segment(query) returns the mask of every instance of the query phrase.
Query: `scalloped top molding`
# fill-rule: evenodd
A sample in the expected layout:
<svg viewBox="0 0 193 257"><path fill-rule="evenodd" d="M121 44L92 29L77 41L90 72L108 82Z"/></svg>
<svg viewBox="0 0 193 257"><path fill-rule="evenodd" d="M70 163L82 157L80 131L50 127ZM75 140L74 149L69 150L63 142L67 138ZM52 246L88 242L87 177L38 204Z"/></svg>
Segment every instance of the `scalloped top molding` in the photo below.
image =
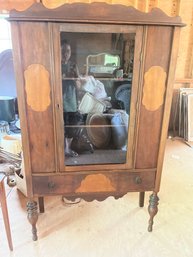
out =
<svg viewBox="0 0 193 257"><path fill-rule="evenodd" d="M163 25L184 26L179 16L175 17L171 17L165 14L161 9L157 8L152 9L149 13L142 12L138 10L131 6L127 6L119 4L111 4L96 2L92 3L68 3L54 9L49 9L45 7L42 3L35 3L30 7L24 11L11 10L9 20L15 20L30 21L34 20L45 21L58 21L81 22L104 23L114 23L114 22L122 24L132 24L155 25Z"/></svg>

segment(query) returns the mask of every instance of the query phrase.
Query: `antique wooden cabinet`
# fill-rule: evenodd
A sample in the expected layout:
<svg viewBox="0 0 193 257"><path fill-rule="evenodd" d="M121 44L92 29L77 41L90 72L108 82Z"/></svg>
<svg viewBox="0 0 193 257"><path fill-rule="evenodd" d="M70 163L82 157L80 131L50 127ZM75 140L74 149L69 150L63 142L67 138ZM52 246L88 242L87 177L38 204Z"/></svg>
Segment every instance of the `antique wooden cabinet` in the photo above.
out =
<svg viewBox="0 0 193 257"><path fill-rule="evenodd" d="M13 43L14 58L22 136L27 194L29 201L27 205L29 221L32 225L33 239L37 240L36 224L38 215L37 204L33 199L38 196L40 211L44 211L43 196L60 195L72 201L79 197L89 201L96 199L101 201L112 195L116 199L130 192L140 192L139 206L143 207L145 191L153 191L149 203L149 212L150 216L148 230L152 231L153 219L157 211L158 200L165 144L167 132L175 68L177 56L180 27L183 26L179 17L169 17L157 8L148 13L142 13L131 7L101 3L83 4L79 3L67 4L55 9L47 9L40 3L32 5L28 10L22 12L12 11L10 15Z"/></svg>

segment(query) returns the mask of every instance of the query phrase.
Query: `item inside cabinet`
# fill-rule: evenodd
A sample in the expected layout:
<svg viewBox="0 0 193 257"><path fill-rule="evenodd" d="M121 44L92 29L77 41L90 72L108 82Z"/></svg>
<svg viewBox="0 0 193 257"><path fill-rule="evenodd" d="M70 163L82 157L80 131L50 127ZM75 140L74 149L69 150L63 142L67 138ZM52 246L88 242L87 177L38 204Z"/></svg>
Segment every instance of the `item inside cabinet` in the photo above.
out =
<svg viewBox="0 0 193 257"><path fill-rule="evenodd" d="M125 163L129 141L128 140L128 129L130 113L130 103L131 99L133 63L135 40L135 33L113 33L109 32L101 33L95 33L65 32L61 31L60 35L61 47L62 96L64 117L65 153L65 165L85 165L87 160L87 164L116 163ZM73 115L77 115L77 112L79 116L85 115L86 119L81 122L74 120ZM96 157L99 153L104 154L105 162ZM82 140L82 152L76 145ZM112 158L112 151L117 158ZM72 158L78 158L76 161ZM94 158L98 160L97 163Z"/></svg>

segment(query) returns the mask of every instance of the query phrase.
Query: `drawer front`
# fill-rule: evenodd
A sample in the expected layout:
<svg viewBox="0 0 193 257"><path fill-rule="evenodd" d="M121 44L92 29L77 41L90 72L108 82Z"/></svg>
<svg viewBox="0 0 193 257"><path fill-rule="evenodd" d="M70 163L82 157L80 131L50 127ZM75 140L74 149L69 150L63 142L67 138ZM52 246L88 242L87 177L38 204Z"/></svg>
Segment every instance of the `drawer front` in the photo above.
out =
<svg viewBox="0 0 193 257"><path fill-rule="evenodd" d="M33 191L34 195L51 195L72 194L105 193L110 195L117 194L124 194L128 192L132 192L147 191L153 190L155 182L155 171L133 172L120 172L116 172L80 173L75 173L62 175L46 176L33 176Z"/></svg>

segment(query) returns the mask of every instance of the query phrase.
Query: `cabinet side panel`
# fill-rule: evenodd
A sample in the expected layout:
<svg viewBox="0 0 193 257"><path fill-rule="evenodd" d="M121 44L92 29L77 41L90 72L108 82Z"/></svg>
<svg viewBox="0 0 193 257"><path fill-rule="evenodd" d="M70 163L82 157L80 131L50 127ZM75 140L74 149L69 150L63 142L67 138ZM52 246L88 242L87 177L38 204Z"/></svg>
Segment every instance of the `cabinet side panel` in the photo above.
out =
<svg viewBox="0 0 193 257"><path fill-rule="evenodd" d="M52 99L51 80L50 76L51 72L49 50L49 38L48 25L45 23L38 23L22 22L19 24L20 28L20 40L22 47L22 54L23 70L25 99L29 137L30 154L32 173L41 172L52 172L56 169L55 164L55 156L54 133L53 118Z"/></svg>
<svg viewBox="0 0 193 257"><path fill-rule="evenodd" d="M146 49L144 70L143 79L143 90L141 102L140 107L140 112L139 125L137 146L136 159L136 168L155 168L157 165L158 152L159 148L161 131L163 115L164 105L166 94L166 89L169 65L170 51L171 47L172 35L172 27L158 27L152 26L148 28Z"/></svg>
<svg viewBox="0 0 193 257"><path fill-rule="evenodd" d="M20 38L19 27L17 22L12 22L11 25L11 30L13 43L13 50L14 70L17 88L17 96L19 111L19 115L22 134L22 150L24 154L23 155L23 160L22 164L24 164L24 166L22 170L23 175L26 181L27 189L27 196L32 198L33 192L32 186L31 171L30 152L28 129L26 121L26 115L24 85L24 77L19 75L23 73L22 58L21 51ZM17 173L16 175L17 187L19 188L18 184L19 184L17 177ZM23 186L23 191L26 195L26 191ZM25 180L24 183L25 185Z"/></svg>

